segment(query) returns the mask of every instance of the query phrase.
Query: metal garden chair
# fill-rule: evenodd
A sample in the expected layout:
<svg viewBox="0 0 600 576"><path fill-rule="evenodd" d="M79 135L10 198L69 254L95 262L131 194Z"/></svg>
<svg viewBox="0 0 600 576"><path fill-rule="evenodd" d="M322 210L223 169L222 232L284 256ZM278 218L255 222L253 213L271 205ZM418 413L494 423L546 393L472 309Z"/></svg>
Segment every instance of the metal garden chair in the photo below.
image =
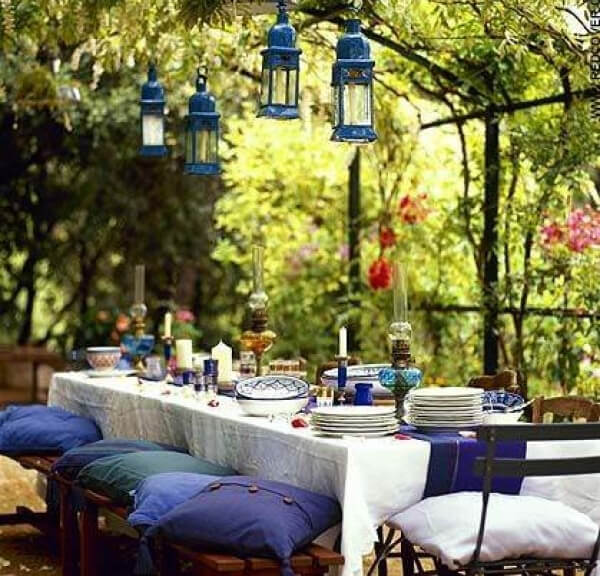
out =
<svg viewBox="0 0 600 576"><path fill-rule="evenodd" d="M370 572L379 566L380 572L385 571L385 558L401 556L404 576L412 576L416 570L421 575L437 573L441 576L456 575L483 575L542 574L546 576L558 570L570 575L580 570L585 576L589 576L596 565L600 546L600 529L588 518L585 533L581 533L581 540L593 544L590 555L585 557L556 558L518 556L484 561L481 554L490 541L485 539L486 529L498 519L498 514L490 520L488 516L490 498L502 495L492 495L492 479L498 477L567 476L600 473L600 455L570 458L558 459L522 459L500 458L495 456L497 441L567 441L600 440L600 423L562 424L483 426L479 429L478 439L487 443L486 456L477 458L474 471L483 478L483 488L478 506L480 513L479 527L475 537L466 544L472 543L473 552L469 560L462 563L456 561L452 569L443 564L437 553L434 557L435 570L424 570L417 549L428 546L415 537L411 543L406 535L407 524L404 512L391 519L387 524L391 529L386 540L380 543L376 560ZM514 520L514 534L523 529L518 515ZM555 514L554 523L559 524L566 520L567 515L557 518ZM547 508L557 504L547 500L539 499ZM520 500L525 504L526 496L510 496ZM571 508L564 508L576 516L581 514ZM561 548L569 550L568 543L559 542ZM450 518L447 522L459 524L457 518ZM401 537L397 537L397 533L405 531ZM401 552L394 550L401 545ZM463 493L475 497L473 493Z"/></svg>

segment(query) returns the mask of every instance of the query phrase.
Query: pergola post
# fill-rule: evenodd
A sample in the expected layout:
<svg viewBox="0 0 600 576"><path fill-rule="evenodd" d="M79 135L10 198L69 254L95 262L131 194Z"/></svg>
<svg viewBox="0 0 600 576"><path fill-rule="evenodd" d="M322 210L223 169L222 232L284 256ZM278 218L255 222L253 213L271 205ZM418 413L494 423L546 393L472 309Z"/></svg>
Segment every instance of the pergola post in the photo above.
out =
<svg viewBox="0 0 600 576"><path fill-rule="evenodd" d="M351 312L351 321L348 345L350 351L356 351L360 345L358 334L360 323L360 302L361 280L360 253L360 214L361 210L360 185L360 149L356 148L355 153L349 168L348 220L349 269L348 301Z"/></svg>
<svg viewBox="0 0 600 576"><path fill-rule="evenodd" d="M498 277L498 259L497 255L499 196L500 149L499 142L499 118L493 107L488 107L485 119L485 172L484 195L484 226L482 243L483 269L484 339L484 373L492 375L498 371L498 303L496 292Z"/></svg>

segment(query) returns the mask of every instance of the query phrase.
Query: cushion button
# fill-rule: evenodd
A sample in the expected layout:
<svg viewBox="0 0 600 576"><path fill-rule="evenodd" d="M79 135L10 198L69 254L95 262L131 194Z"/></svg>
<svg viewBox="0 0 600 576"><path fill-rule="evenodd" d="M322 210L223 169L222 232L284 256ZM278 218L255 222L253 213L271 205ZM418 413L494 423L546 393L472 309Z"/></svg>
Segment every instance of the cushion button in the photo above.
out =
<svg viewBox="0 0 600 576"><path fill-rule="evenodd" d="M215 483L211 485L210 485L209 489L212 491L219 489L221 486L221 484L219 483Z"/></svg>
<svg viewBox="0 0 600 576"><path fill-rule="evenodd" d="M284 503L290 505L294 503L293 498L287 496L283 498Z"/></svg>
<svg viewBox="0 0 600 576"><path fill-rule="evenodd" d="M248 490L250 493L254 493L258 492L259 489L258 486L254 485L251 485L248 489Z"/></svg>

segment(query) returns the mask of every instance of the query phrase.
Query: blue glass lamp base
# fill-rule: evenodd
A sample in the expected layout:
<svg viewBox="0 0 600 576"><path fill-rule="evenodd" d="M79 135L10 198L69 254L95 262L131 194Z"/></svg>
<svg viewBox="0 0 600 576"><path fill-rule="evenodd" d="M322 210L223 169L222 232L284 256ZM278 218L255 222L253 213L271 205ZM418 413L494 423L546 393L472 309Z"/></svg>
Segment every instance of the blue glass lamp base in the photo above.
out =
<svg viewBox="0 0 600 576"><path fill-rule="evenodd" d="M122 339L122 343L127 353L127 355L133 359L134 367L139 370L143 360L143 359L153 351L155 340L153 335L146 334L139 337L130 334L126 334Z"/></svg>
<svg viewBox="0 0 600 576"><path fill-rule="evenodd" d="M299 118L299 113L298 108L294 106L272 105L264 105L266 106L261 106L257 114L257 117L264 117L282 120L290 120Z"/></svg>
<svg viewBox="0 0 600 576"><path fill-rule="evenodd" d="M395 398L396 408L396 414L399 419L403 418L405 414L404 409L404 402L407 395L413 388L419 387L422 381L422 371L415 367L397 368L391 367L382 369L379 373L379 379L381 384L393 392Z"/></svg>
<svg viewBox="0 0 600 576"><path fill-rule="evenodd" d="M353 126L343 125L335 128L330 139L333 141L339 142L362 143L370 143L377 140L377 135L371 126Z"/></svg>
<svg viewBox="0 0 600 576"><path fill-rule="evenodd" d="M190 175L217 175L221 173L221 168L219 163L186 163L184 166L184 173Z"/></svg>
<svg viewBox="0 0 600 576"><path fill-rule="evenodd" d="M163 157L168 154L168 150L166 146L142 146L139 151L139 156L150 157Z"/></svg>

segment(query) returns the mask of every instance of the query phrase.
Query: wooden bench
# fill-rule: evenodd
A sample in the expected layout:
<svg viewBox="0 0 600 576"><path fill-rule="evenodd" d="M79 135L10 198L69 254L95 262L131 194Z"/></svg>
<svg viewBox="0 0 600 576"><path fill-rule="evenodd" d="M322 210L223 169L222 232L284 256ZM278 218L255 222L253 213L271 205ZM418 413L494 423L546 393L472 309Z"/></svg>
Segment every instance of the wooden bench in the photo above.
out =
<svg viewBox="0 0 600 576"><path fill-rule="evenodd" d="M252 557L244 559L232 555L216 554L204 551L197 551L178 544L159 541L159 566L158 571L160 576L173 576L179 573L179 565L181 561L191 562L195 568L194 573L203 576L280 576L280 565L276 560ZM328 572L330 567L344 564L343 556L318 545L312 544L292 557L291 566L295 573L301 576L322 576Z"/></svg>
<svg viewBox="0 0 600 576"><path fill-rule="evenodd" d="M156 542L158 571L160 576L174 576L178 574L181 561L191 562L194 567L194 573L203 576L279 576L280 568L278 561L262 558L250 558L242 559L232 555L211 553L210 551L197 551L158 537ZM80 576L98 576L100 569L99 529L98 522L100 508L105 509L125 520L129 511L124 507L115 505L110 498L89 490L84 490L85 503L79 517L79 530ZM331 566L343 565L344 559L342 555L314 544L292 557L291 563L295 573L301 576L323 576ZM66 494L61 493L61 512L63 508L62 501L68 499Z"/></svg>

